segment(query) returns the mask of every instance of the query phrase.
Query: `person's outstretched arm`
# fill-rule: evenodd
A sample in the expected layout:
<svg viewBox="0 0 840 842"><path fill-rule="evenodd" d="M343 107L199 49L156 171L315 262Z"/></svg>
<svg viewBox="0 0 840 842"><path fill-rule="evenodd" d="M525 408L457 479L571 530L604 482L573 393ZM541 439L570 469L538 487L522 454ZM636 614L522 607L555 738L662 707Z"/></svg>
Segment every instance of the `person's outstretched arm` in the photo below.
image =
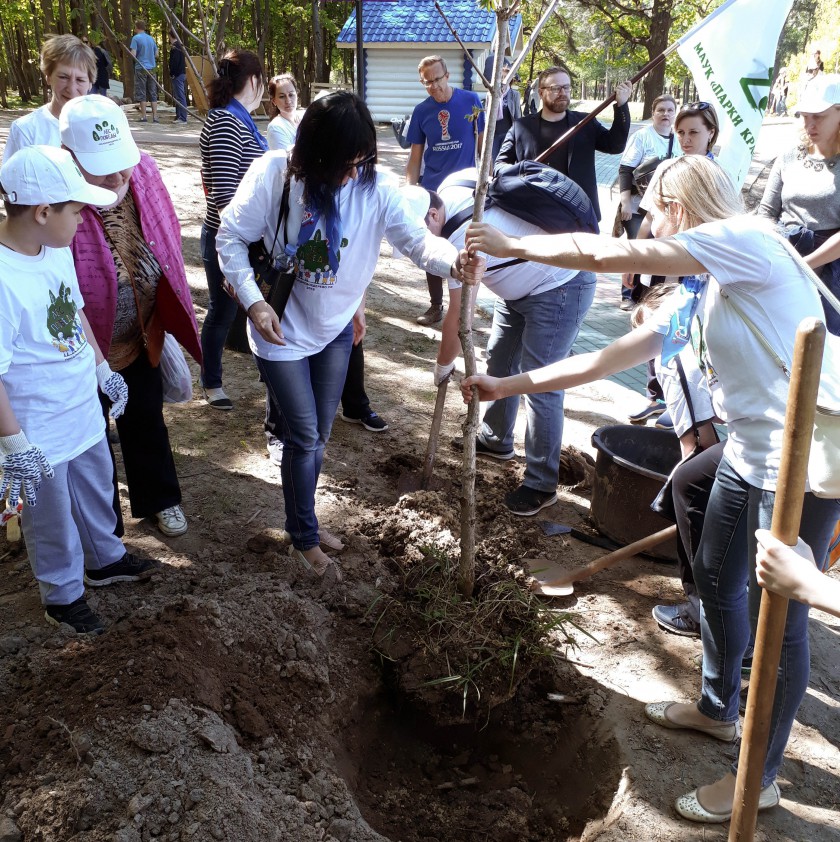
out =
<svg viewBox="0 0 840 842"><path fill-rule="evenodd" d="M768 530L759 529L755 532L758 543L756 571L758 583L770 591L840 617L840 582L825 575L816 567L810 547L800 537L795 546L791 547L772 536Z"/></svg>
<svg viewBox="0 0 840 842"><path fill-rule="evenodd" d="M514 395L544 392L570 388L597 380L635 366L653 358L661 352L663 336L642 326L632 331L599 351L570 357L563 360L529 372L502 378L480 375L465 378L460 384L465 404L472 399L471 386L478 386L480 401L496 400Z"/></svg>
<svg viewBox="0 0 840 842"><path fill-rule="evenodd" d="M493 256L519 258L564 268L600 272L627 272L678 276L704 273L706 269L672 238L640 240L615 239L593 234L532 235L519 238L507 235L487 223L471 223L467 231L466 246L469 251L481 251Z"/></svg>
<svg viewBox="0 0 840 842"><path fill-rule="evenodd" d="M804 258L806 263L814 270L826 264L835 260L840 259L840 233L837 233L826 240L821 246L814 250L811 254Z"/></svg>

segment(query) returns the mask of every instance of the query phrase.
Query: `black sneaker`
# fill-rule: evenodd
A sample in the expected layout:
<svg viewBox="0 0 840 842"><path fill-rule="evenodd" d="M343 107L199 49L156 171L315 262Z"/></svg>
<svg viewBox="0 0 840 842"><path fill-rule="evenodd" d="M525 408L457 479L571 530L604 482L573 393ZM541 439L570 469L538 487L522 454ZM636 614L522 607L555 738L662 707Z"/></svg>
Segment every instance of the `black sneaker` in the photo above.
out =
<svg viewBox="0 0 840 842"><path fill-rule="evenodd" d="M122 559L101 569L85 569L84 582L89 586L98 587L120 582L135 582L147 579L159 568L159 562L152 559L143 559L126 552Z"/></svg>
<svg viewBox="0 0 840 842"><path fill-rule="evenodd" d="M375 412L371 410L364 416L356 418L346 415L342 412L341 417L345 422L356 424L360 424L366 429L373 432L379 432L386 431L389 427L388 423Z"/></svg>
<svg viewBox="0 0 840 842"><path fill-rule="evenodd" d="M45 606L45 619L50 623L56 626L64 624L71 626L78 634L87 634L98 635L103 633L105 629L104 625L100 619L89 607L84 597L82 597L67 605L51 605Z"/></svg>
<svg viewBox="0 0 840 842"><path fill-rule="evenodd" d="M682 636L700 638L700 624L692 618L686 609L689 603L683 603L674 606L658 605L653 608L652 615L662 630Z"/></svg>
<svg viewBox="0 0 840 842"><path fill-rule="evenodd" d="M515 452L513 448L508 451L499 451L493 450L483 443L480 438L476 438L476 455L503 461L507 461L515 458ZM451 444L455 450L463 451L463 437L456 437L451 440Z"/></svg>
<svg viewBox="0 0 840 842"><path fill-rule="evenodd" d="M554 504L558 499L555 491L542 492L522 485L504 497L504 505L514 514L520 516L530 516L534 515L544 508Z"/></svg>

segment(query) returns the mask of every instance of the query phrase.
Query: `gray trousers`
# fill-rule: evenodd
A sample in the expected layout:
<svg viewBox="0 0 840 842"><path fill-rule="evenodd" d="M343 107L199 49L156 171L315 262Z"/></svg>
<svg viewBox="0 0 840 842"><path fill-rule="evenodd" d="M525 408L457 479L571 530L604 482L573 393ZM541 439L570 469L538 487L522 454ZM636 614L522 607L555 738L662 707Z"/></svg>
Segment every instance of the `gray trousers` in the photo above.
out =
<svg viewBox="0 0 840 842"><path fill-rule="evenodd" d="M43 479L37 493L37 504L34 508L25 503L22 512L22 528L33 573L39 584L42 602L46 605L68 605L84 594L84 568L99 569L119 561L126 552L121 540L115 536L116 518L113 507L112 464L104 434L102 439L74 459L54 467L54 479Z"/></svg>

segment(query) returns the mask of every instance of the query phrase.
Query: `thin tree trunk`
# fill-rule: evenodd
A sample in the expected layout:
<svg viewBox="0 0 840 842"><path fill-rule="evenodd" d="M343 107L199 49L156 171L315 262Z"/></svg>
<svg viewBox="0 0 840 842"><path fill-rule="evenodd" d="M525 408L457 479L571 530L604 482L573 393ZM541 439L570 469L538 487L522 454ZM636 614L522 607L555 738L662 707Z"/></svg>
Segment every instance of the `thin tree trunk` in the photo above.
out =
<svg viewBox="0 0 840 842"><path fill-rule="evenodd" d="M463 429L463 443L460 557L458 587L462 595L467 598L472 597L475 581L475 532L476 510L475 504L476 452L476 437L478 432L480 407L477 391L474 387ZM473 221L478 222L482 221L492 162L492 150L495 127L495 117L501 97L504 59L509 40L508 21L517 5L513 4L496 10L497 37L490 96L485 105L486 123L480 164L474 200ZM467 295L462 293L459 332L464 356L466 376L476 374L476 363L472 329L473 307L475 296L470 289Z"/></svg>
<svg viewBox="0 0 840 842"><path fill-rule="evenodd" d="M313 0L312 25L312 30L314 58L314 81L319 82L325 82L327 78L325 71L324 57L325 53L324 31L320 19L320 0Z"/></svg>
<svg viewBox="0 0 840 842"><path fill-rule="evenodd" d="M51 0L40 0L40 4L42 12L44 24L44 32L48 34L50 33L54 33L56 29L52 3Z"/></svg>

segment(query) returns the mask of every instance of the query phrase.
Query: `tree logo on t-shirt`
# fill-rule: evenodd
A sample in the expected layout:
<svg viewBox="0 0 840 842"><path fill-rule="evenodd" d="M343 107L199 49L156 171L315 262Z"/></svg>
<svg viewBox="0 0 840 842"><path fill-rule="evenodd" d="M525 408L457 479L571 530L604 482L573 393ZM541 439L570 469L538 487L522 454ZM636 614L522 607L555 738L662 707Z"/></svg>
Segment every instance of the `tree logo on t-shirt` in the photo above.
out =
<svg viewBox="0 0 840 842"><path fill-rule="evenodd" d="M71 296L71 289L62 282L57 296L50 290L50 305L47 311L47 327L50 334L53 338L52 343L66 358L74 357L86 346L87 342L82 325L77 313L77 307Z"/></svg>
<svg viewBox="0 0 840 842"><path fill-rule="evenodd" d="M450 111L443 109L438 112L438 121L441 127L442 134L440 138L444 141L449 141L451 138L449 131Z"/></svg>
<svg viewBox="0 0 840 842"><path fill-rule="evenodd" d="M106 142L114 141L119 139L119 130L115 125L111 124L106 120L102 120L101 123L96 124L92 132L92 137L95 142Z"/></svg>

